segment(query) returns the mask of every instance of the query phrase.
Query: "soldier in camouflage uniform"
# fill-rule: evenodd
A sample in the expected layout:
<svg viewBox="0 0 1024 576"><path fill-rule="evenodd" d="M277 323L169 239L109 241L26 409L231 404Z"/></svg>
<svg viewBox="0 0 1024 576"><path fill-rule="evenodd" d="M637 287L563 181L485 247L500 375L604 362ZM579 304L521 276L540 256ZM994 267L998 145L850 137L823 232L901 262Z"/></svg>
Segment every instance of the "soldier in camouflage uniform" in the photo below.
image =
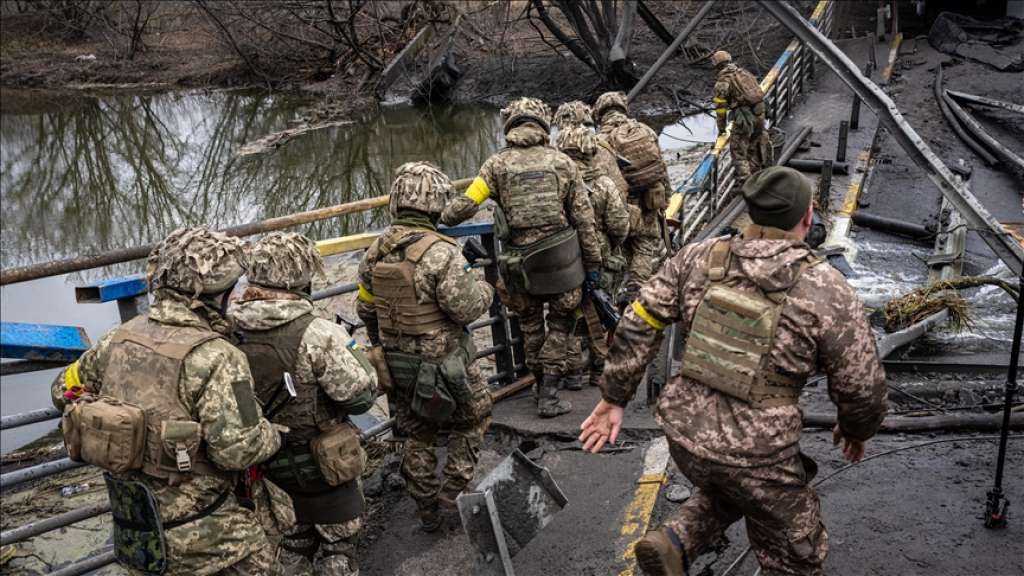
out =
<svg viewBox="0 0 1024 576"><path fill-rule="evenodd" d="M302 485L298 485L295 462L302 455L310 462L310 442L316 437L348 422L348 416L366 412L376 397L376 374L369 368L346 328L315 316L310 298L313 275L323 271L321 256L312 240L295 233L273 232L252 247L249 254L248 288L229 310L238 344L249 359L257 395L272 422L289 428L284 447L264 466L265 474L288 492L294 503L297 525L286 533L276 552L275 574L315 574L323 576L348 576L359 574L356 553L357 535L361 526L362 496L357 479L333 488L322 481L318 469L310 464ZM287 404L273 397L282 386L282 371L292 375L298 395Z"/></svg>
<svg viewBox="0 0 1024 576"><path fill-rule="evenodd" d="M625 269L625 258L622 254L622 245L629 232L629 215L622 198L614 184L595 164L596 152L598 148L597 137L590 129L582 125L562 128L557 139L557 148L575 161L582 174L584 183L593 210L602 253L602 263L600 287L610 294L616 294ZM606 352L604 330L594 318L587 323L602 334L590 334L586 339L590 353L590 363L589 382L596 386L604 367ZM579 390L582 386L579 375L565 387Z"/></svg>
<svg viewBox="0 0 1024 576"><path fill-rule="evenodd" d="M396 409L396 432L406 437L401 472L418 509L422 529L431 533L441 526L440 504L447 511L454 511L455 499L473 477L482 439L490 421L493 397L475 359L475 349L466 326L487 311L494 298L494 289L482 279L475 278L456 241L437 232L436 223L453 190L449 178L429 162L411 162L398 167L389 202L392 224L371 244L360 263L357 312L366 325L371 343L382 346L395 388L389 392ZM436 440L443 425L448 429L447 457L442 471L443 483L437 476Z"/></svg>
<svg viewBox="0 0 1024 576"><path fill-rule="evenodd" d="M619 297L620 304L633 299L639 291L641 285L651 278L663 259L666 247L664 213L669 192L667 170L661 160L664 176L654 183L643 187L630 186L626 203L630 214L630 234L625 244L628 263L626 280ZM613 149L610 134L624 124L635 122L642 127L647 127L627 116L628 106L625 95L621 92L607 92L600 96L594 106L594 118L599 124L602 144L610 148L619 156L623 156L623 152ZM658 135L648 128L655 141Z"/></svg>
<svg viewBox="0 0 1024 576"><path fill-rule="evenodd" d="M598 145L594 156L590 161L591 167L596 169L611 180L620 194L624 203L628 193L628 185L620 170L615 154L603 140L597 139ZM577 100L561 104L555 114L553 122L560 132L574 126L583 126L589 129L593 130L595 126L590 106L583 102Z"/></svg>
<svg viewBox="0 0 1024 576"><path fill-rule="evenodd" d="M579 170L571 159L549 146L550 112L544 102L531 98L520 98L501 111L507 146L486 160L465 195L455 198L445 209L440 221L452 225L472 217L488 197L497 203L495 220L497 234L503 238L505 254L499 257L499 267L505 266L498 289L505 305L518 315L525 342L527 364L537 378L538 415L542 417L554 417L571 411L571 404L558 398L558 382L570 372L577 356L572 348L574 329L581 300L583 279L596 286L599 281L601 249L593 214ZM532 282L522 255L550 242L555 249L572 247L575 251L572 266L554 268L548 282ZM523 259L514 264L510 257L517 254Z"/></svg>
<svg viewBox="0 0 1024 576"><path fill-rule="evenodd" d="M657 530L648 533L635 546L638 561L647 574L682 576L687 565L711 547L732 523L745 518L749 540L765 574L821 575L829 540L821 518L818 498L810 484L817 465L800 452L801 414L797 401L808 376L820 370L828 376L829 396L838 406L838 424L833 433L835 443L844 442L844 455L854 463L863 456L864 442L874 434L886 414L886 385L871 329L858 296L839 272L812 254L803 239L812 222L811 187L801 174L789 168L773 167L754 175L742 189L753 223L735 238L721 237L689 245L668 261L627 311L617 329L602 384L602 400L583 426L584 448L596 451L606 442L614 442L621 424L623 408L633 395L644 368L658 350L664 328L678 321L688 337L680 371L661 395L656 418L668 436L672 459L697 488L693 496Z"/></svg>
<svg viewBox="0 0 1024 576"><path fill-rule="evenodd" d="M175 230L152 251L147 262L147 275L154 300L149 312L114 329L58 376L52 389L54 404L61 409L69 401L95 397L130 403L145 410L146 445L141 467L112 475L107 485L138 482L155 496L166 542L167 576L190 576L210 574L266 575L271 561L267 538L255 514L240 505L233 492L238 472L266 459L278 450L281 442L277 428L263 417L255 396L246 356L224 338L230 332L223 313L229 293L243 272L244 254L239 240L200 227ZM178 443L177 464L163 460L161 437L166 443L171 430L194 430L192 437L182 437L189 449ZM111 490L111 501L115 517L131 518L138 508L124 492ZM141 554L122 538L132 531L115 527L115 548L121 561ZM140 518L137 522L156 523L156 518ZM86 428L82 433L96 435Z"/></svg>
<svg viewBox="0 0 1024 576"><path fill-rule="evenodd" d="M728 120L732 120L732 127L729 138L729 145L734 167L737 185L741 186L750 175L760 170L765 162L762 151L766 145L765 115L764 94L754 77L747 71L735 65L729 52L718 51L711 55L712 64L719 70L714 89L713 102L715 106L718 130L720 135L725 135Z"/></svg>

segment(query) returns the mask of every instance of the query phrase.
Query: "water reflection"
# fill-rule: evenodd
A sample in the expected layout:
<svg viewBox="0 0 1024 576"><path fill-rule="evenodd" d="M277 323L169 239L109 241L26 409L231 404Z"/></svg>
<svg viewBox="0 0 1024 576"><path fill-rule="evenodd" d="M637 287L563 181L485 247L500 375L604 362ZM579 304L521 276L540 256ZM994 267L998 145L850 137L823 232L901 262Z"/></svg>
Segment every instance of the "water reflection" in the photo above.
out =
<svg viewBox="0 0 1024 576"><path fill-rule="evenodd" d="M292 98L234 93L196 93L43 99L5 93L0 126L0 189L2 193L2 250L4 267L102 251L154 241L180 224L201 222L220 227L385 194L394 169L403 162L416 159L431 159L454 177L470 176L500 144L500 121L495 110L471 107L427 111L408 109L387 112L353 125L311 132L266 155L241 158L235 152L247 142L286 127L304 102ZM383 226L384 213L378 211L309 224L302 231L317 239Z"/></svg>

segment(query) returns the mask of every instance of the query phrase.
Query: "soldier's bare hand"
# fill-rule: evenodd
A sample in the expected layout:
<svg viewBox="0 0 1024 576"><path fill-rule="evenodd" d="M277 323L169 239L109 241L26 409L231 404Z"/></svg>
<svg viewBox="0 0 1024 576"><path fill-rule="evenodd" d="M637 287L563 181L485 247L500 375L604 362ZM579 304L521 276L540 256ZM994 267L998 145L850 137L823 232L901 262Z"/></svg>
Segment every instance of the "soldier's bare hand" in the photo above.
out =
<svg viewBox="0 0 1024 576"><path fill-rule="evenodd" d="M865 446L863 442L845 437L837 424L833 430L833 445L839 445L841 440L843 443L842 450L845 458L852 463L858 463L863 459L865 452Z"/></svg>
<svg viewBox="0 0 1024 576"><path fill-rule="evenodd" d="M623 408L616 406L605 401L601 400L581 426L581 433L579 440L583 446L583 450L598 453L606 443L614 444L621 429L623 418Z"/></svg>

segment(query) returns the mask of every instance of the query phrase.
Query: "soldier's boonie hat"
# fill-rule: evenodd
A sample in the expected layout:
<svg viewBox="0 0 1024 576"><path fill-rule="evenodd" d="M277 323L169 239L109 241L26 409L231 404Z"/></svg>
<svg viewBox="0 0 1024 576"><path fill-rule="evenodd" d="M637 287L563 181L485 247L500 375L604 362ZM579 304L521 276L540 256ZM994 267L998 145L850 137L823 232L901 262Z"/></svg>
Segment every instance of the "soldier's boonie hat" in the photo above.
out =
<svg viewBox="0 0 1024 576"><path fill-rule="evenodd" d="M248 254L249 268L247 275L250 283L288 290L301 289L310 285L314 274L323 272L323 262L319 251L313 241L302 235L289 232L272 232L251 247Z"/></svg>
<svg viewBox="0 0 1024 576"><path fill-rule="evenodd" d="M550 108L542 101L535 98L524 97L513 101L506 107L501 110L501 116L503 123L505 133L507 133L516 125L524 121L533 121L537 123L546 131L550 130L551 117Z"/></svg>
<svg viewBox="0 0 1024 576"><path fill-rule="evenodd" d="M598 123L609 112L616 109L624 113L628 113L628 102L625 93L621 91L616 91L612 92L607 92L601 95L597 100L593 108L593 117Z"/></svg>
<svg viewBox="0 0 1024 576"><path fill-rule="evenodd" d="M246 270L246 259L241 240L200 226L179 228L164 239L151 251L146 263L146 274L150 289L169 288L191 296L195 298L202 294L215 294L226 291L233 286Z"/></svg>
<svg viewBox="0 0 1024 576"><path fill-rule="evenodd" d="M561 130L571 126L581 125L588 126L593 126L594 122L590 106L580 100L566 102L559 106L554 116L554 124Z"/></svg>
<svg viewBox="0 0 1024 576"><path fill-rule="evenodd" d="M597 153L597 140L595 135L591 129L581 125L567 127L560 131L557 138L556 143L559 150L568 154L577 154L588 158Z"/></svg>
<svg viewBox="0 0 1024 576"><path fill-rule="evenodd" d="M711 61L713 65L717 67L721 65L732 61L732 57L731 54L725 51L715 51L711 56Z"/></svg>
<svg viewBox="0 0 1024 576"><path fill-rule="evenodd" d="M811 185L801 173L794 169L781 166L774 166L759 171L747 179L743 186L742 192L751 218L755 224L790 230L801 220L811 203L812 195Z"/></svg>
<svg viewBox="0 0 1024 576"><path fill-rule="evenodd" d="M449 177L433 164L425 161L403 163L396 171L395 178L390 190L389 209L392 216L396 216L399 210L403 208L416 210L433 215L440 215L448 200L453 194L453 187Z"/></svg>

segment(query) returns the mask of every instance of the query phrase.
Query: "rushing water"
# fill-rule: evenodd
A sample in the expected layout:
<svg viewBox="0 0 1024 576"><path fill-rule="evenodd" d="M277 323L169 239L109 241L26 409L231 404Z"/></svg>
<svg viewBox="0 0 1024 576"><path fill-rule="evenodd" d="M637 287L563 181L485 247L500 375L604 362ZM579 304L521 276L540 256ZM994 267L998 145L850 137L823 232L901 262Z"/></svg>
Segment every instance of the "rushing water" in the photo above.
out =
<svg viewBox="0 0 1024 576"><path fill-rule="evenodd" d="M385 194L395 168L410 160L431 160L454 178L474 175L480 164L501 145L501 121L493 108L395 109L351 124L309 132L263 155L239 156L238 151L249 142L289 127L308 102L296 98L229 92L95 96L4 91L0 111L0 214L3 220L0 257L4 268L153 242L184 223L204 223L217 228ZM116 305L75 305L73 284L140 271L140 262L136 262L0 288L3 321L82 325L94 342L118 322ZM47 387L55 371L2 378L0 404L5 415L47 405ZM382 227L385 214L380 210L309 224L298 229L316 240ZM0 434L0 452L7 452L53 426L48 423Z"/></svg>

